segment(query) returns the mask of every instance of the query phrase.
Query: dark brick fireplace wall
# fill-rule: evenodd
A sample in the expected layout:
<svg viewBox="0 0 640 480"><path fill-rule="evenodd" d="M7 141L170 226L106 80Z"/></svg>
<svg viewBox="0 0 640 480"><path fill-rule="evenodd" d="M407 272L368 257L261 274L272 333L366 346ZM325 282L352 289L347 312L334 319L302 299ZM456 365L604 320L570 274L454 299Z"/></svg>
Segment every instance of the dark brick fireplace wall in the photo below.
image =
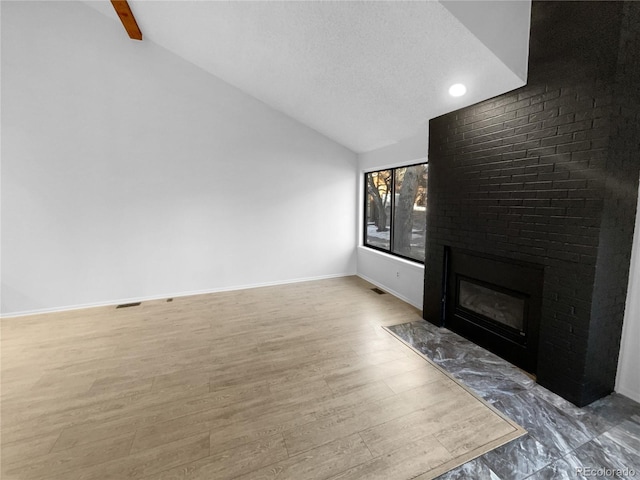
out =
<svg viewBox="0 0 640 480"><path fill-rule="evenodd" d="M610 392L614 386L626 292L640 169L640 2L532 2L532 17L528 85L507 94L431 120L429 135L429 171L424 308L424 319L442 326L441 303L444 246L449 246L544 265L544 287L537 372L537 381L580 407Z"/></svg>

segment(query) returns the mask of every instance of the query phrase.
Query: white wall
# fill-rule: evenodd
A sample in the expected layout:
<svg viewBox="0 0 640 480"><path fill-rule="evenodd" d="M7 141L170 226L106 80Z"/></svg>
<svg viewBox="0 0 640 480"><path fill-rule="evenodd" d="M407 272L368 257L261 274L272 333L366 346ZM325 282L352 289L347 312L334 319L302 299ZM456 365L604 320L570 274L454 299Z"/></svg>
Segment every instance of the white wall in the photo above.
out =
<svg viewBox="0 0 640 480"><path fill-rule="evenodd" d="M364 208L362 199L364 198L364 172L380 169L425 162L427 158L428 140L428 127L426 123L416 134L393 145L358 155L359 169L359 204L358 236L359 240L358 247L357 266L358 275L381 288L411 304L417 308L422 309L423 301L424 266L371 249L363 247L363 238Z"/></svg>
<svg viewBox="0 0 640 480"><path fill-rule="evenodd" d="M80 2L2 2L2 314L7 315L175 295L356 273L357 155L148 41L130 41L121 26Z"/></svg>
<svg viewBox="0 0 640 480"><path fill-rule="evenodd" d="M640 193L636 215L636 219L627 296L617 374L616 383L616 391L640 403L640 350L637 346L640 342Z"/></svg>
<svg viewBox="0 0 640 480"><path fill-rule="evenodd" d="M441 4L451 13L473 34L503 62L506 66L523 80L527 80L531 5L531 0L440 0Z"/></svg>
<svg viewBox="0 0 640 480"><path fill-rule="evenodd" d="M358 276L359 276L421 310L423 297L424 283L424 269L423 265L412 262L368 248L358 246Z"/></svg>

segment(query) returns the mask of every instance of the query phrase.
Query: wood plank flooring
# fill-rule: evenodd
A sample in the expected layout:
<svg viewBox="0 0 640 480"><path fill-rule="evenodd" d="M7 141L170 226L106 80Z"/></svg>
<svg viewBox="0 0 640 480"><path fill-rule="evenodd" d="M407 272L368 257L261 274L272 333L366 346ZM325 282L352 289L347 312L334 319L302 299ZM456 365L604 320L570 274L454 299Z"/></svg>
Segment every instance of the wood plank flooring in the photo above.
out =
<svg viewBox="0 0 640 480"><path fill-rule="evenodd" d="M419 319L419 311L391 296L372 293L371 285L355 276L280 286L146 302L131 308L106 307L1 320L1 470L3 479L39 480L180 479L384 479L431 478L523 433L521 429L492 410L426 360L384 331L382 327Z"/></svg>

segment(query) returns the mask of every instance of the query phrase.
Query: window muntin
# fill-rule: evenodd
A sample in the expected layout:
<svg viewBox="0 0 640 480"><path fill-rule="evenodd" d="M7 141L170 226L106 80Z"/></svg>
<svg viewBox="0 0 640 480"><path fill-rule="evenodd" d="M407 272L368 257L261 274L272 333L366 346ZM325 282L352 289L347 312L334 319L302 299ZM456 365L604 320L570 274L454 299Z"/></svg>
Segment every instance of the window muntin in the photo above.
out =
<svg viewBox="0 0 640 480"><path fill-rule="evenodd" d="M427 163L365 173L366 192L365 197L365 216L364 245L398 256L423 263L425 254L427 173Z"/></svg>

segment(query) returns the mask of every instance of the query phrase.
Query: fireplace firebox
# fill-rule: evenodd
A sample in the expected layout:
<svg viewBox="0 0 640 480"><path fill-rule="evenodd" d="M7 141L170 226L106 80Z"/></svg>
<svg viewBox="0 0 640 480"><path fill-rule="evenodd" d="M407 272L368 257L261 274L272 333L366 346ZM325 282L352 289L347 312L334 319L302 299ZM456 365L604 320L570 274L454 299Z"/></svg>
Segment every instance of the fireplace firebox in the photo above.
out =
<svg viewBox="0 0 640 480"><path fill-rule="evenodd" d="M542 266L489 255L445 247L445 277L443 281L444 325L454 331L495 353L530 373L536 374L539 323L540 319L544 270Z"/></svg>

